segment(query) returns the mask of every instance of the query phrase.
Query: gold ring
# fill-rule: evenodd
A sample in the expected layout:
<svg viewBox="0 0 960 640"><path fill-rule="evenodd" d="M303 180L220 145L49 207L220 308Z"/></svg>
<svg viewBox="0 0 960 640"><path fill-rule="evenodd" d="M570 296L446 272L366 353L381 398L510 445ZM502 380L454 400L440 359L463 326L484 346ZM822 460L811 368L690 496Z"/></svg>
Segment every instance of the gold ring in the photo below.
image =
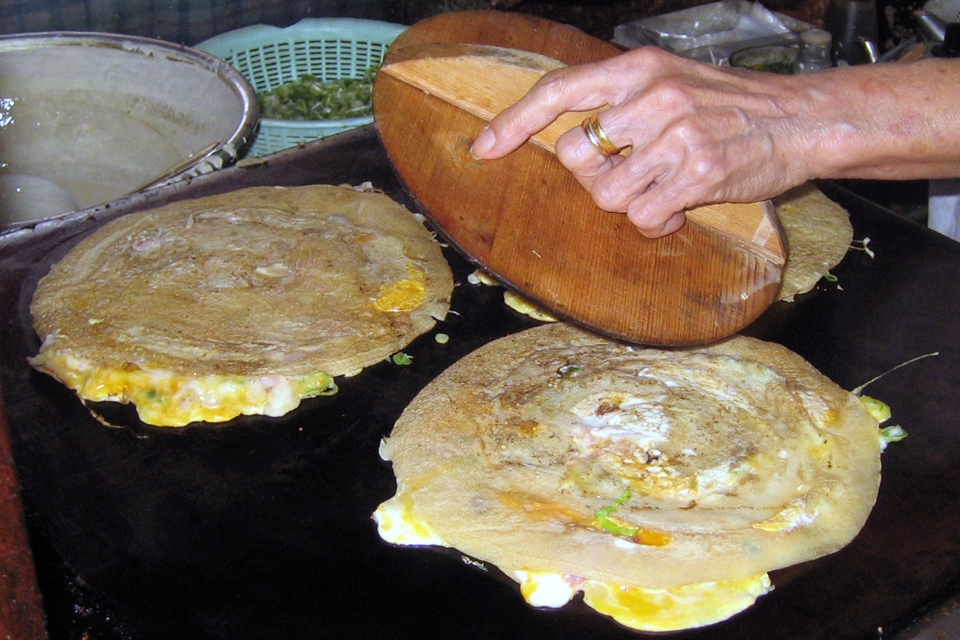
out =
<svg viewBox="0 0 960 640"><path fill-rule="evenodd" d="M598 114L595 113L585 119L582 123L582 128L589 142L596 148L598 152L607 157L618 154L622 149L613 143L609 138L599 122Z"/></svg>

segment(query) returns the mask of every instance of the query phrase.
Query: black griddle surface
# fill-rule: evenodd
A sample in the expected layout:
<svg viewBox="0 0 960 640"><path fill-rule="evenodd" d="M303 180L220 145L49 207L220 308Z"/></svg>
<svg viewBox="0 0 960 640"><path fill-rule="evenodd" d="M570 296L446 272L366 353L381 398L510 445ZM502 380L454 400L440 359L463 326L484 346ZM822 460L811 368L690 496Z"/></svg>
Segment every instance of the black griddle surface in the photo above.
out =
<svg viewBox="0 0 960 640"><path fill-rule="evenodd" d="M32 531L51 547L105 603L134 640L378 638L634 638L639 637L575 601L561 610L538 610L525 604L516 586L492 568L445 549L395 547L380 541L370 513L395 490L391 468L377 456L379 442L416 392L461 356L491 340L537 324L503 306L500 290L465 283L473 266L448 250L457 283L450 317L405 350L414 357L409 367L383 362L352 378L339 379L339 394L309 401L283 419L241 418L228 424L159 429L141 425L129 408L103 407L104 415L121 428L104 427L65 387L27 367L26 358L38 349L27 308L37 279L81 237L116 215L170 201L261 184L358 183L367 180L408 205L371 126L254 163L225 170L133 199L121 206L73 216L40 232L21 232L0 245L0 302L7 311L0 326L0 375L17 465ZM834 555L772 574L776 589L739 617L709 628L669 635L680 640L887 638L960 586L960 245L827 183L821 188L850 210L858 239L868 238L875 257L853 250L834 272L838 279L790 303L777 303L744 333L785 344L848 390L917 355L941 353L896 371L868 387L867 393L886 401L910 437L886 450L880 498L865 528L852 544ZM440 332L450 335L447 345L434 340Z"/></svg>

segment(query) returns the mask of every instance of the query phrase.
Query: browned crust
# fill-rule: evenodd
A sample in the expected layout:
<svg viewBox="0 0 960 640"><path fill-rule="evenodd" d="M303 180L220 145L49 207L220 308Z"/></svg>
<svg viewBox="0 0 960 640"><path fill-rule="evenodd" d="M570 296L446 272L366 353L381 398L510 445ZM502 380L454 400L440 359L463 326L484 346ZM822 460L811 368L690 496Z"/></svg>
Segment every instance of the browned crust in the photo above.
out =
<svg viewBox="0 0 960 640"><path fill-rule="evenodd" d="M452 274L434 238L414 215L382 193L328 185L300 187L257 187L177 203L116 219L79 244L40 282L31 307L37 332L43 340L55 333L58 346L98 367L113 369L162 369L185 375L298 376L324 371L332 376L351 375L404 347L446 315L452 290ZM427 291L424 303L412 311L384 313L372 307L380 285L410 277L409 264L420 270Z"/></svg>

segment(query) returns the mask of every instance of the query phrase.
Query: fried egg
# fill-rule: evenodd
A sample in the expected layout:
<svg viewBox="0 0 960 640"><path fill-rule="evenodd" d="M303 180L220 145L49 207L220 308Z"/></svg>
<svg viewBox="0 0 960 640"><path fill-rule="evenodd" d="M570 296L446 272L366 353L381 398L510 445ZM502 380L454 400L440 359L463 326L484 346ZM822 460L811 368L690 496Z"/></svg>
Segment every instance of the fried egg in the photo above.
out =
<svg viewBox="0 0 960 640"><path fill-rule="evenodd" d="M131 402L136 407L140 419L147 424L162 426L180 426L195 422L222 422L240 415L282 416L299 406L302 399L335 394L338 389L334 379L324 372L301 376L268 375L256 377L217 375L190 377L171 370L129 370L103 368L56 348L56 337L50 338L41 351L42 356L34 359L34 364L62 381L85 400L93 402Z"/></svg>
<svg viewBox="0 0 960 640"><path fill-rule="evenodd" d="M708 625L728 618L751 606L757 598L774 589L767 573L727 581L695 584L659 589L626 586L552 573L499 568L518 582L521 595L532 607L559 608L571 601L578 593L582 593L586 604L600 613L607 615L626 627L644 631L672 631ZM380 537L393 544L419 546L448 546L427 522L415 515L412 501L404 497L396 497L381 504L374 513Z"/></svg>

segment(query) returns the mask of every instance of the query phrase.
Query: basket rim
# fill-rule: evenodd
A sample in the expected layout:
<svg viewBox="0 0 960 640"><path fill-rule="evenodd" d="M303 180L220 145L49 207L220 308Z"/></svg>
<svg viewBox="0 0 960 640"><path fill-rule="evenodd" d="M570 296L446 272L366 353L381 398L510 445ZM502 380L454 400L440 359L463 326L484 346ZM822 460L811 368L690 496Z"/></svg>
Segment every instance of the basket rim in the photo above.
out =
<svg viewBox="0 0 960 640"><path fill-rule="evenodd" d="M195 45L196 48L218 57L230 56L231 51L254 48L268 44L297 40L323 40L325 36L335 35L342 39L366 39L392 42L398 36L409 27L405 25L377 20L332 17L334 18L305 18L287 27L280 27L264 24L252 25L218 34Z"/></svg>
<svg viewBox="0 0 960 640"><path fill-rule="evenodd" d="M373 116L362 116L350 118L319 120L288 120L269 118L260 118L260 126L268 125L289 128L306 129L319 126L337 126L359 124L370 122L373 120Z"/></svg>

